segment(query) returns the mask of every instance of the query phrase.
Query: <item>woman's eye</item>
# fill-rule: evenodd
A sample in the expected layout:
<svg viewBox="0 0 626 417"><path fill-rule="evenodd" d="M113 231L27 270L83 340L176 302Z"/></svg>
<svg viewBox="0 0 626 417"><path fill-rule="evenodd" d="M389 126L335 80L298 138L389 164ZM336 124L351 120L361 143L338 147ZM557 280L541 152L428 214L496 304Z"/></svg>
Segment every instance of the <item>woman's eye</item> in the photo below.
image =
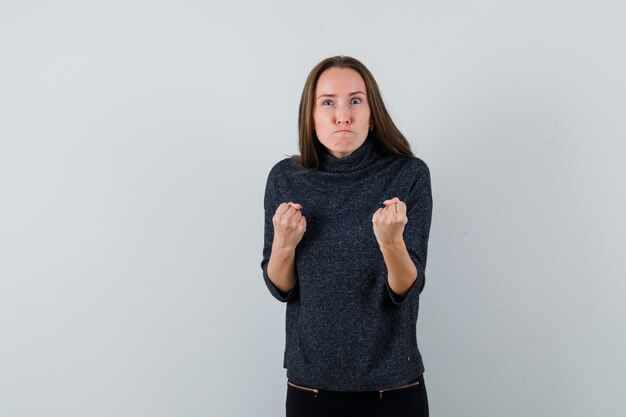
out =
<svg viewBox="0 0 626 417"><path fill-rule="evenodd" d="M352 104L359 104L361 103L361 99L357 98L352 98L351 103Z"/></svg>
<svg viewBox="0 0 626 417"><path fill-rule="evenodd" d="M330 100L324 100L322 103L322 105L332 105L332 101Z"/></svg>

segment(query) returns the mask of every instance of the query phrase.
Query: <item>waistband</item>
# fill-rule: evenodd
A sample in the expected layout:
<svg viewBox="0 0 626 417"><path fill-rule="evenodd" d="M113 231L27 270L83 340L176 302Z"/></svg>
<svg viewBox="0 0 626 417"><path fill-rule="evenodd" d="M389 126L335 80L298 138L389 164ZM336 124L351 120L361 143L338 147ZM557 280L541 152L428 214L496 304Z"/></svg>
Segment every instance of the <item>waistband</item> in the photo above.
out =
<svg viewBox="0 0 626 417"><path fill-rule="evenodd" d="M318 394L322 393L329 396L350 396L359 397L377 395L381 400L384 393L394 391L406 389L420 385L422 380L423 382L422 375L408 384L398 387L386 388L373 391L332 391L309 387L294 383L289 380L287 382L289 386L300 390L309 392L317 398Z"/></svg>

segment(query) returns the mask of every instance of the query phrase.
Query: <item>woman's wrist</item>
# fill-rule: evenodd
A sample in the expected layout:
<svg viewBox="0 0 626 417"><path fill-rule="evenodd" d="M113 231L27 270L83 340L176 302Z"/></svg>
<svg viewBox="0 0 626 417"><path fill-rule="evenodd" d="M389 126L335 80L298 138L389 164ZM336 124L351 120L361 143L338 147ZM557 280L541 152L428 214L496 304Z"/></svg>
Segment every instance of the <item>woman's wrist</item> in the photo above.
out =
<svg viewBox="0 0 626 417"><path fill-rule="evenodd" d="M285 255L289 255L293 253L295 253L295 247L292 247L284 243L285 242L274 241L272 245L272 253L278 252Z"/></svg>
<svg viewBox="0 0 626 417"><path fill-rule="evenodd" d="M403 239L399 239L394 241L379 243L379 248L383 254L390 253L406 252L407 250L406 245Z"/></svg>

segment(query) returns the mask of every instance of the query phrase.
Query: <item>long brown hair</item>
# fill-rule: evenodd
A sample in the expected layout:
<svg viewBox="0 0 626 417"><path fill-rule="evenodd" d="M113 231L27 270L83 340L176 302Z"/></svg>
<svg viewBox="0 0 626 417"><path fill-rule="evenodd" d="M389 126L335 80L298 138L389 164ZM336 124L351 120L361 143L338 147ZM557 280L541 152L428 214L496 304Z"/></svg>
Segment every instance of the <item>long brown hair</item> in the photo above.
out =
<svg viewBox="0 0 626 417"><path fill-rule="evenodd" d="M363 78L366 88L366 92L373 122L373 130L368 133L374 141L375 148L384 155L414 156L407 140L393 122L385 106L378 86L371 72L357 59L347 56L333 56L325 59L316 65L309 74L304 86L300 102L298 122L300 155L295 155L291 157L297 164L307 169L317 169L319 165L319 153L323 151L323 146L317 137L314 128L313 110L315 103L315 95L318 79L325 70L333 67L353 69Z"/></svg>

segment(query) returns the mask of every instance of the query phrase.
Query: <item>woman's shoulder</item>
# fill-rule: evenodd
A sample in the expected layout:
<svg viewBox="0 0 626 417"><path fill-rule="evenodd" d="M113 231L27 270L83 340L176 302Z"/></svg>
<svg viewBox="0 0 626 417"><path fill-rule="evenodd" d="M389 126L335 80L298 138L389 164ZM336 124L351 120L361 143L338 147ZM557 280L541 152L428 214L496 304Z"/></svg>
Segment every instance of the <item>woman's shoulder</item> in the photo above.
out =
<svg viewBox="0 0 626 417"><path fill-rule="evenodd" d="M301 171L303 168L298 165L295 161L293 157L287 157L275 163L269 172L269 175L276 175L288 173Z"/></svg>
<svg viewBox="0 0 626 417"><path fill-rule="evenodd" d="M268 174L267 182L275 182L289 178L291 178L299 174L303 174L307 171L303 168L294 161L293 157L286 157L273 165Z"/></svg>
<svg viewBox="0 0 626 417"><path fill-rule="evenodd" d="M427 164L424 160L419 157L415 156L399 156L397 155L393 157L397 162L397 163L402 164L402 169L407 172L411 174L419 175L430 174L429 168Z"/></svg>

